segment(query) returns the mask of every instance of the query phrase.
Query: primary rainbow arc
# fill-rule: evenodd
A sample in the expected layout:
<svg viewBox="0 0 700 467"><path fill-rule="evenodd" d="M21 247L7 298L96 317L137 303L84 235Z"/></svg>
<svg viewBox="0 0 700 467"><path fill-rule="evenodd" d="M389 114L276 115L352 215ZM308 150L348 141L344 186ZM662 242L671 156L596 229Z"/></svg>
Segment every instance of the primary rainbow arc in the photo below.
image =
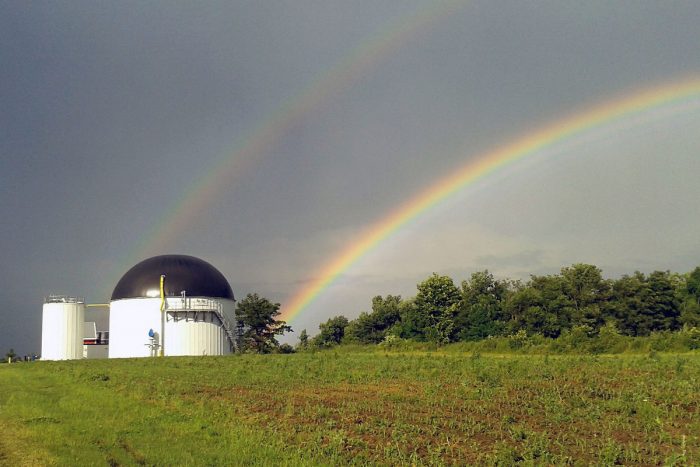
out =
<svg viewBox="0 0 700 467"><path fill-rule="evenodd" d="M700 78L696 76L689 79L667 83L644 90L635 92L572 115L485 154L472 159L449 176L443 178L387 215L325 265L308 285L294 294L289 304L282 309L281 319L291 321L301 313L339 277L350 267L410 221L475 182L497 171L503 167L588 130L617 121L625 117L695 97L700 96Z"/></svg>

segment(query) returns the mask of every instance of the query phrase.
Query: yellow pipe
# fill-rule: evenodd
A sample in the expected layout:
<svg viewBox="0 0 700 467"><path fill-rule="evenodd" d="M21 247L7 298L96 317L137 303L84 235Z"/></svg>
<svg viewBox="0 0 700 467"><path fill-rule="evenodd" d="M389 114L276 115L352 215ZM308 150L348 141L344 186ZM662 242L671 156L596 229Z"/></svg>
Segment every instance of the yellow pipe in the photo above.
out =
<svg viewBox="0 0 700 467"><path fill-rule="evenodd" d="M165 302L164 283L165 275L161 275L160 278L160 295L161 301L160 310L164 312L165 306Z"/></svg>
<svg viewBox="0 0 700 467"><path fill-rule="evenodd" d="M164 355L164 339L165 317L165 296L164 285L165 275L160 275L160 292L161 302L160 309L162 313L161 318L161 343L159 353L161 357Z"/></svg>

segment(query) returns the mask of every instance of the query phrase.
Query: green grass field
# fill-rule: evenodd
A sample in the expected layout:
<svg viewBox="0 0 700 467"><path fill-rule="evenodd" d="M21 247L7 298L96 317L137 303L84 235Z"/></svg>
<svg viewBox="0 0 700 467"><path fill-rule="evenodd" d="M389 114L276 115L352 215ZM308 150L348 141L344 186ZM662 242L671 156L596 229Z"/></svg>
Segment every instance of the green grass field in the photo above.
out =
<svg viewBox="0 0 700 467"><path fill-rule="evenodd" d="M620 356L526 356L468 355L455 352L387 352L374 348L368 351L345 349L289 355L260 355L0 364L0 463L8 465L221 465L244 464L285 465L332 464L495 464L655 464L700 465L700 353Z"/></svg>

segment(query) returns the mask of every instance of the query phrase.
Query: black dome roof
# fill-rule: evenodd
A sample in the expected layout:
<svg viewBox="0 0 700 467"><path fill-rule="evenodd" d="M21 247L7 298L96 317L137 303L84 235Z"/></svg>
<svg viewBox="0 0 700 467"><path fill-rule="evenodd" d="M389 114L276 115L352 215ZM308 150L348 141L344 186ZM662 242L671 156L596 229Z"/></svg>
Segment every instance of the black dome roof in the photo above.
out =
<svg viewBox="0 0 700 467"><path fill-rule="evenodd" d="M152 296L155 290L160 297L160 275L165 275L164 287L166 296L179 296L184 290L187 296L193 296L234 299L233 291L223 274L210 264L198 258L184 255L162 255L147 259L137 264L124 274L117 284L112 294L111 300Z"/></svg>

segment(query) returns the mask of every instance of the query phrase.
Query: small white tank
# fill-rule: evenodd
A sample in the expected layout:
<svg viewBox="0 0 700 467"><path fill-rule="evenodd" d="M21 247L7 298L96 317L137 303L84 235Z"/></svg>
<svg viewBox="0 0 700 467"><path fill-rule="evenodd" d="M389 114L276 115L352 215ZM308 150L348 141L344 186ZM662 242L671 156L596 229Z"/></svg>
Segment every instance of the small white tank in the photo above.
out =
<svg viewBox="0 0 700 467"><path fill-rule="evenodd" d="M85 305L84 299L76 297L53 295L46 298L43 306L42 323L42 342L41 359L46 360L60 360L79 359L83 358L83 340Z"/></svg>

